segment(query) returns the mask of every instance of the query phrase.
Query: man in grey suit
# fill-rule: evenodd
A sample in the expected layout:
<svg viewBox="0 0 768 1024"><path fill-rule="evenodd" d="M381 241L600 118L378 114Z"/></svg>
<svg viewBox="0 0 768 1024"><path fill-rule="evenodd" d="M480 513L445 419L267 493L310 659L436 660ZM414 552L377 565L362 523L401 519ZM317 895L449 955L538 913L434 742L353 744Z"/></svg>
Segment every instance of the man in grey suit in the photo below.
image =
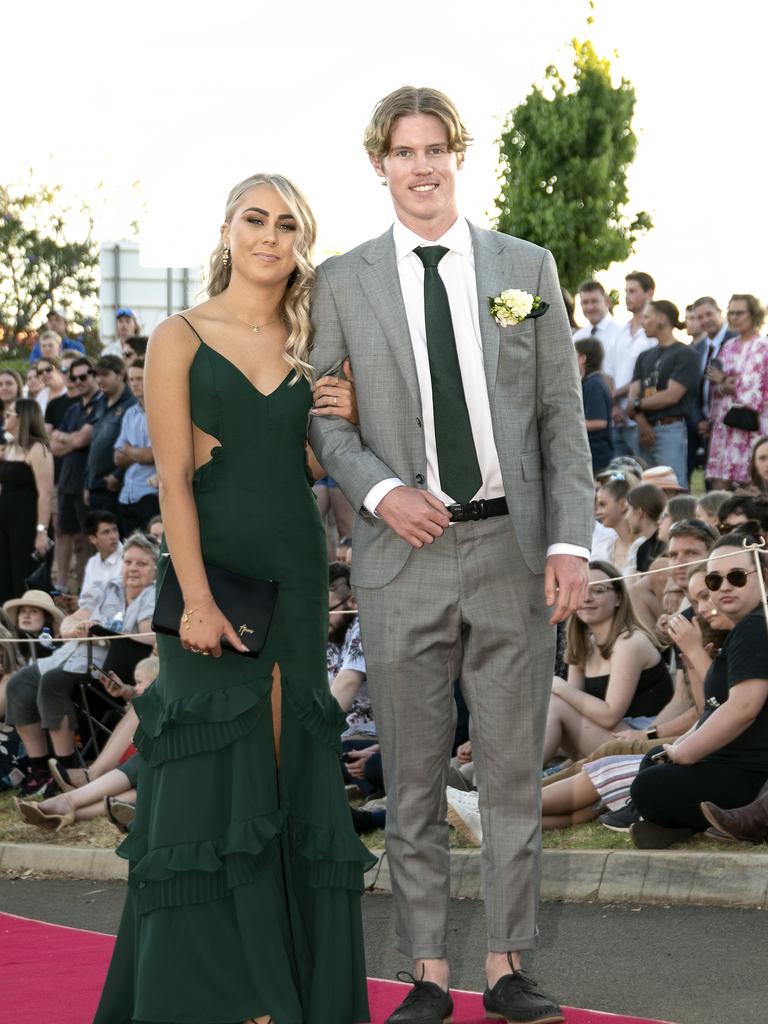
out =
<svg viewBox="0 0 768 1024"><path fill-rule="evenodd" d="M333 399L320 398L309 436L319 460L358 510L353 537L353 575L372 699L379 732L387 793L387 846L396 908L398 949L414 961L413 987L389 1024L439 1024L452 1013L446 945L450 873L445 789L456 714L451 685L459 677L471 715L483 834L482 865L488 926L486 1009L509 1021L560 1022L561 1011L520 968L519 952L535 943L540 853L540 770L554 659L553 628L584 600L592 525L593 487L575 354L552 255L531 243L475 227L459 216L454 186L470 139L451 100L435 90L403 87L378 103L364 140L373 167L389 188L397 214L393 229L319 268L313 300L315 339L312 360L318 374L339 375L345 358L351 358L359 404L359 428L333 416ZM502 327L490 314L489 301L511 288L542 298L544 314Z"/></svg>

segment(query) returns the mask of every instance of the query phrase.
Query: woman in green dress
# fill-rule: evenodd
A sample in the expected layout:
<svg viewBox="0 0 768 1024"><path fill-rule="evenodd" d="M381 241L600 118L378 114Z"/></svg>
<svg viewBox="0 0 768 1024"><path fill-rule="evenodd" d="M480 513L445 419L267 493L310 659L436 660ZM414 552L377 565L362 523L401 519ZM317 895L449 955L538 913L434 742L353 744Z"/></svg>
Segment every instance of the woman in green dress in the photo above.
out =
<svg viewBox="0 0 768 1024"><path fill-rule="evenodd" d="M310 254L315 235L314 218L301 192L281 176L256 175L233 188L211 266L207 301L158 325L150 340L146 370L146 407L158 471L166 542L185 600L180 639L158 636L161 671L154 685L134 703L141 722L135 740L147 766L139 777L136 822L119 852L130 861L129 893L95 1024L351 1024L368 1020L360 906L363 872L374 861L354 834L338 763L344 717L327 686L325 662L328 581L325 538L307 470L306 431L313 396L311 387L309 301L314 274ZM257 661L220 648L222 638L242 650L235 628L214 603L202 560L253 578L278 580L280 592L265 648ZM341 382L323 380L315 390L315 404L350 416L349 389Z"/></svg>

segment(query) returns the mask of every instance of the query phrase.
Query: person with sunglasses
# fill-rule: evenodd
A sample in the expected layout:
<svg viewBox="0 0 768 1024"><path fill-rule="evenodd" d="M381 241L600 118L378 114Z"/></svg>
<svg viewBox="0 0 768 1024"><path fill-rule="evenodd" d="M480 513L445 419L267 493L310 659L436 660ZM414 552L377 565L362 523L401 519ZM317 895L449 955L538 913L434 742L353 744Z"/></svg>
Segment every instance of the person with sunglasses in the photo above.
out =
<svg viewBox="0 0 768 1024"><path fill-rule="evenodd" d="M56 548L57 586L62 590L67 590L69 569L73 554L76 554L77 590L81 585L85 566L89 553L85 525L87 510L84 499L85 478L93 428L104 412L106 400L98 385L92 360L86 356L80 356L71 364L70 377L75 385L78 400L67 410L58 429L54 429L51 435L52 453L62 459L58 484L59 506L59 531Z"/></svg>
<svg viewBox="0 0 768 1024"><path fill-rule="evenodd" d="M756 542L755 532L735 531L719 540L711 550L704 581L715 607L735 624L704 678L704 709L696 725L673 744L664 744L649 754L631 788L631 798L643 818L629 830L634 844L641 849L658 849L667 847L706 830L709 824L700 807L707 801L726 809L743 806L754 800L768 779L768 625L762 603L761 587L768 565L762 552L757 567L753 553L745 549Z"/></svg>
<svg viewBox="0 0 768 1024"><path fill-rule="evenodd" d="M49 357L43 356L36 365L37 372L41 387L35 397L44 415L48 404L65 393L64 379L60 371L58 358L54 356Z"/></svg>

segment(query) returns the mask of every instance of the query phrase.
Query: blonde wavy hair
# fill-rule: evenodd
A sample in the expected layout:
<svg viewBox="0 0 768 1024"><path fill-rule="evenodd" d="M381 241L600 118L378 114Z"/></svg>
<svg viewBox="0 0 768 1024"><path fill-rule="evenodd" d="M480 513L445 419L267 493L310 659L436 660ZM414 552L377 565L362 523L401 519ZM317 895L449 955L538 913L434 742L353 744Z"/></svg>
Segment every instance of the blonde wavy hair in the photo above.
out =
<svg viewBox="0 0 768 1024"><path fill-rule="evenodd" d="M279 174L257 173L238 183L229 193L224 214L225 223L230 224L237 208L244 196L252 189L263 184L269 185L276 190L288 207L296 220L297 228L294 244L296 268L289 278L280 309L280 313L289 331L284 356L286 362L297 372L290 385L294 385L302 376L312 383L313 369L308 360L312 345L310 314L310 299L316 271L311 256L316 237L316 221L306 198L293 182ZM228 288L231 275L231 260L226 266L222 260L225 245L221 237L210 258L208 279L206 290L210 299Z"/></svg>
<svg viewBox="0 0 768 1024"><path fill-rule="evenodd" d="M364 134L363 144L369 156L383 158L389 154L394 124L402 117L418 113L436 116L445 126L448 137L448 146L451 151L463 154L473 140L462 122L456 106L445 94L433 88L405 85L390 93L377 104Z"/></svg>

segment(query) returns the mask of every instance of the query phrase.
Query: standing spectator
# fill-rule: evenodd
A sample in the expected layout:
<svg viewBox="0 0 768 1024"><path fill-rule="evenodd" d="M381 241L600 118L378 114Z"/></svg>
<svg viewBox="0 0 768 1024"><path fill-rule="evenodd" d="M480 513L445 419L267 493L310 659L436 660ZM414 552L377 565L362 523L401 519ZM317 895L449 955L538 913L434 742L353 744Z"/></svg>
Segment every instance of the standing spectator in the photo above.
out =
<svg viewBox="0 0 768 1024"><path fill-rule="evenodd" d="M569 324L573 333L579 330L579 324L575 321L574 312L575 308L574 299L570 292L565 287L561 285L561 293Z"/></svg>
<svg viewBox="0 0 768 1024"><path fill-rule="evenodd" d="M115 318L115 339L102 347L101 356L112 355L123 358L123 346L126 341L141 333L137 317L132 309L125 307L116 309Z"/></svg>
<svg viewBox="0 0 768 1024"><path fill-rule="evenodd" d="M51 495L53 487L53 461L43 419L38 405L34 400L18 398L6 414L5 429L11 438L0 466L0 604L21 594L25 589L25 580L34 570L34 556L41 558L47 554L49 544L48 533L51 516Z"/></svg>
<svg viewBox="0 0 768 1024"><path fill-rule="evenodd" d="M65 381L60 369L59 359L55 356L44 356L37 362L37 372L44 386L36 398L45 416L49 403L66 394Z"/></svg>
<svg viewBox="0 0 768 1024"><path fill-rule="evenodd" d="M85 501L90 508L108 510L118 515L118 497L122 484L123 471L115 465L114 448L121 429L124 412L137 402L126 381L126 371L122 360L114 355L101 355L95 366L96 381L106 400L104 413L94 427L88 458L85 482L86 488Z"/></svg>
<svg viewBox="0 0 768 1024"><path fill-rule="evenodd" d="M703 345L707 338L707 334L702 327L698 312L692 303L685 308L685 329L690 339L690 344L695 347ZM706 368L702 366L702 372Z"/></svg>
<svg viewBox="0 0 768 1024"><path fill-rule="evenodd" d="M54 332L61 340L61 354L66 350L71 350L81 354L85 354L85 347L81 342L68 336L68 326L66 318L59 310L53 309L47 314L46 323L47 332L41 332L40 337L33 347L29 359L30 363L36 362L43 353L40 344L40 339L43 333Z"/></svg>
<svg viewBox="0 0 768 1024"><path fill-rule="evenodd" d="M23 397L35 400L37 401L39 395L43 388L43 383L38 374L37 363L33 363L28 369L25 376L25 384Z"/></svg>
<svg viewBox="0 0 768 1024"><path fill-rule="evenodd" d="M41 357L61 359L63 354L62 349L62 339L60 335L52 330L45 330L38 336L38 343L41 353Z"/></svg>
<svg viewBox="0 0 768 1024"><path fill-rule="evenodd" d="M0 369L0 415L4 416L7 411L12 407L17 399L23 397L23 382L21 376L16 370L10 369ZM0 422L0 430L2 425Z"/></svg>
<svg viewBox="0 0 768 1024"><path fill-rule="evenodd" d="M637 425L627 414L627 398L637 360L640 354L653 346L653 340L647 337L643 325L643 315L654 294L655 282L649 274L640 271L628 274L625 279L625 304L632 316L622 329L604 362L604 371L613 381L614 390L613 397L614 446L618 454L636 456L640 453Z"/></svg>
<svg viewBox="0 0 768 1024"><path fill-rule="evenodd" d="M605 355L606 361L611 364L608 355L619 342L619 338L622 334L622 330L611 315L609 299L602 284L594 279L582 283L579 290L579 297L582 311L589 324L577 330L574 335L574 341L579 341L592 337L601 342Z"/></svg>
<svg viewBox="0 0 768 1024"><path fill-rule="evenodd" d="M651 466L668 466L673 469L681 486L687 488L687 435L686 418L688 407L688 395L696 395L699 383L699 371L697 358L690 348L676 340L673 331L682 327L676 305L664 300L655 300L649 303L643 318L646 336L657 341L657 345L639 356L634 370L630 392L630 413L638 424L640 446L643 455Z"/></svg>
<svg viewBox="0 0 768 1024"><path fill-rule="evenodd" d="M726 341L735 336L737 332L729 328L723 318L722 312L715 299L710 296L702 296L693 303L694 310L698 317L700 327L705 337L693 345L699 356L702 377L699 394L702 419L698 426L700 435L708 439L710 432L710 411L711 389L707 373L712 359L718 359L723 345Z"/></svg>
<svg viewBox="0 0 768 1024"><path fill-rule="evenodd" d="M598 474L608 466L614 455L614 451L611 437L611 412L612 402L611 391L601 371L604 357L604 348L597 336L584 338L575 342L580 375L582 379L582 393L586 428L592 459L593 474Z"/></svg>
<svg viewBox="0 0 768 1024"><path fill-rule="evenodd" d="M149 483L149 478L157 474L149 436L144 401L144 359L137 359L128 367L128 380L135 402L124 414L119 435L115 443L114 454L115 464L124 471L123 485L119 497L118 509L124 536L136 530L144 531L152 518L160 513L158 488Z"/></svg>
<svg viewBox="0 0 768 1024"><path fill-rule="evenodd" d="M759 493L768 493L768 436L761 436L754 442L750 462L750 477L753 488Z"/></svg>
<svg viewBox="0 0 768 1024"><path fill-rule="evenodd" d="M138 359L144 359L148 342L147 336L134 335L121 342L121 354L126 367L130 367Z"/></svg>
<svg viewBox="0 0 768 1024"><path fill-rule="evenodd" d="M103 413L106 400L97 385L92 360L86 356L78 356L72 364L69 376L77 388L78 400L66 411L58 429L54 429L51 435L52 453L63 458L58 483L59 507L59 533L56 548L57 584L60 590L68 591L68 577L73 552L76 556L76 576L78 590L82 581L87 552L87 543L85 535L85 516L87 511L84 501L85 479L89 449L95 424Z"/></svg>
<svg viewBox="0 0 768 1024"><path fill-rule="evenodd" d="M736 294L731 297L728 309L728 321L738 332L738 336L725 341L720 351L718 366L711 363L706 374L713 390L710 415L711 425L710 451L706 469L707 480L713 489L728 489L750 483L750 462L753 445L758 436L768 432L768 340L759 333L765 318L765 309L756 297L750 294Z"/></svg>

